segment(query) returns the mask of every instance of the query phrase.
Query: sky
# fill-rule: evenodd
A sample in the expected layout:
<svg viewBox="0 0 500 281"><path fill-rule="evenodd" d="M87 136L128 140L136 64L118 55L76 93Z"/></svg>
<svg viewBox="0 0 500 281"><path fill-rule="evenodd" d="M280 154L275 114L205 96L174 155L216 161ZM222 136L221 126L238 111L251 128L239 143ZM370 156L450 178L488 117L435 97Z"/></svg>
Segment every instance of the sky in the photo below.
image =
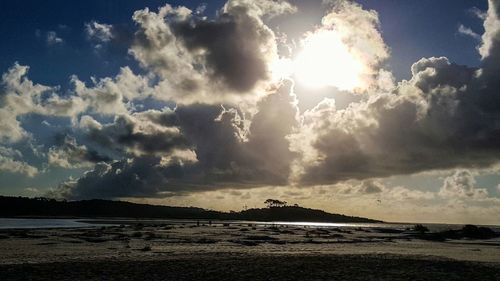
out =
<svg viewBox="0 0 500 281"><path fill-rule="evenodd" d="M0 1L0 73L0 195L43 196L69 200L98 198L180 206L196 206L224 211L263 206L266 199L274 198L312 208L391 221L500 224L500 79L500 1L451 1L337 0L309 1L238 0L220 1L77 1Z"/></svg>

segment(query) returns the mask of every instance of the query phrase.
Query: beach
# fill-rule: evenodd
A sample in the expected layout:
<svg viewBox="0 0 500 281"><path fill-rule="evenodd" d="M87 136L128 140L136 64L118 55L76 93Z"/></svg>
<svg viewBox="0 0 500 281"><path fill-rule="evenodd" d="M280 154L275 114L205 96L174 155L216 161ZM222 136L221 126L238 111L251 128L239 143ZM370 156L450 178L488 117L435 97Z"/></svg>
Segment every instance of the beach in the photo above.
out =
<svg viewBox="0 0 500 281"><path fill-rule="evenodd" d="M444 241L431 241L419 238L414 231L397 228L340 227L318 228L309 226L235 223L211 223L204 221L180 223L135 223L73 228L27 229L0 229L0 280L500 280L500 239L448 239Z"/></svg>

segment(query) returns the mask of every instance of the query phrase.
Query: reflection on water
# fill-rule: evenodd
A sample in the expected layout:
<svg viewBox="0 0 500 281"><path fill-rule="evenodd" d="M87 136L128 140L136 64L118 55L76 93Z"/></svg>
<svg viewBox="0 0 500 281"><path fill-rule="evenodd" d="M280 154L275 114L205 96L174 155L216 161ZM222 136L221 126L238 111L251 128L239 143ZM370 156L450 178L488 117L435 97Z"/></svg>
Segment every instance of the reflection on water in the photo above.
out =
<svg viewBox="0 0 500 281"><path fill-rule="evenodd" d="M21 229L44 228L65 228L86 227L90 227L94 225L82 222L72 219L22 219L4 218L0 218L0 229Z"/></svg>
<svg viewBox="0 0 500 281"><path fill-rule="evenodd" d="M0 229L13 229L48 228L70 228L93 227L109 225L128 224L135 224L139 223L160 225L158 224L195 224L199 223L206 224L210 223L217 224L247 224L267 226L292 226L314 228L373 228L396 229L405 230L413 227L414 223L332 223L310 222L284 222L276 221L272 222L252 221L232 221L206 220L185 220L163 219L89 219L85 220L79 219L30 219L8 218L0 218ZM464 225L454 224L423 224L432 231L440 231L452 229L459 229ZM500 226L487 226L495 230L500 232Z"/></svg>

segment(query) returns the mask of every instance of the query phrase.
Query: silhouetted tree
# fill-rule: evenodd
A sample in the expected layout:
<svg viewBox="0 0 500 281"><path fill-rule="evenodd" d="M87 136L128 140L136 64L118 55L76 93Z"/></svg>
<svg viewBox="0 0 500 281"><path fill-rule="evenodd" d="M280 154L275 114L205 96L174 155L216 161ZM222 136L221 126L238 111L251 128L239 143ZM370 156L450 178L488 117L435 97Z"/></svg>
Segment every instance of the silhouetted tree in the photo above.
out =
<svg viewBox="0 0 500 281"><path fill-rule="evenodd" d="M269 207L267 208L278 207L284 207L288 204L287 203L286 201L282 201L275 199L268 199L263 203L265 204Z"/></svg>

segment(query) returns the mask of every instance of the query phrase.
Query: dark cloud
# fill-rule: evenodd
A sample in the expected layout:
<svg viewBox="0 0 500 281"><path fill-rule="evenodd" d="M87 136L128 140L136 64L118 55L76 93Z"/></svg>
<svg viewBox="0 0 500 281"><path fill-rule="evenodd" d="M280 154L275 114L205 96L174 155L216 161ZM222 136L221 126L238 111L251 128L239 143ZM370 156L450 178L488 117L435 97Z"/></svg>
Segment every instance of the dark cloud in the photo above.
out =
<svg viewBox="0 0 500 281"><path fill-rule="evenodd" d="M80 127L92 143L118 153L121 158L111 163L100 163L76 181L69 181L59 187L59 192L69 198L153 197L216 189L297 184L311 185L330 184L356 179L364 181L354 189L361 194L386 193L384 186L371 179L439 169L487 167L498 162L500 155L500 57L499 2L491 0L480 50L483 64L478 68L454 64L445 57L423 58L412 65L412 78L393 85L392 76L378 68L389 54L379 32L377 14L345 1L325 18L322 28L336 28L344 31L351 46L369 67L370 86L363 95L346 94L336 97L341 106L332 99L325 99L300 115L291 83L287 81L271 90L272 83L259 88L259 82L268 82L268 65L276 56L276 37L262 19L293 10L284 2L235 0L227 3L214 19L199 18L186 8L166 5L154 13L146 9L135 12L133 18L138 27L130 52L144 68L155 75L137 77L128 69L123 69L119 79L104 79L93 88L87 88L81 81L76 89L80 101L64 114L79 120ZM134 101L145 96L176 103L175 109L150 110L132 113ZM32 101L49 88L19 79L27 71L18 67L4 81L13 81L34 93L23 100ZM94 155L76 142L69 142L58 150L89 162L98 161L99 155ZM78 114L117 114L113 122L104 125L87 115L77 118ZM456 190L466 176L457 174L447 181L446 190ZM233 99L226 97L235 92L252 97L248 99ZM9 112L0 107L0 115L7 119ZM5 127L14 122L0 122ZM20 115L30 111L18 109ZM24 135L18 132L15 137L19 139ZM154 87L150 84L156 79L158 83ZM365 53L366 46L374 46ZM10 106L21 104L12 101Z"/></svg>
<svg viewBox="0 0 500 281"><path fill-rule="evenodd" d="M290 162L293 156L289 149L289 141L285 138L297 125L297 112L295 96L290 93L292 84L286 83L277 92L266 97L257 105L258 111L252 120L247 133L245 127L247 122L238 110L223 110L219 107L200 105L195 105L177 108L176 112L179 117L182 132L194 145L199 164L213 180L232 183L265 184L285 184L288 178Z"/></svg>
<svg viewBox="0 0 500 281"><path fill-rule="evenodd" d="M247 19L243 20L228 14L222 14L217 21L208 21L183 22L174 26L174 32L179 39L183 40L189 51L196 52L206 52L206 67L210 69L209 74L212 79L221 81L227 85L231 89L241 92L245 92L251 90L259 80L264 80L268 78L268 73L266 59L261 52L261 43L273 38L273 34L270 30L262 29Z"/></svg>
<svg viewBox="0 0 500 281"><path fill-rule="evenodd" d="M145 112L137 113L130 115L118 115L115 119L113 123L107 124L101 126L89 125L86 128L89 139L107 148L128 153L131 155L152 155L160 153L168 153L175 149L188 149L189 147L186 139L180 133L178 129L174 126L175 120L175 114L171 111L167 111L163 112L151 110Z"/></svg>
<svg viewBox="0 0 500 281"><path fill-rule="evenodd" d="M500 30L498 26L498 2L490 1L490 8L485 23L484 43L481 50L483 56L481 69L451 63L446 57L434 58L423 58L412 65L412 78L408 81L402 81L389 93L372 93L364 100L350 104L346 109L338 110L333 102L326 100L304 114L304 123L300 132L292 136L294 150L301 153L301 160L297 167L296 181L305 184L328 184L351 179L364 179L402 174L410 174L423 171L461 167L477 168L490 166L498 162L500 154L500 84L497 78L500 62L498 58L500 42Z"/></svg>
<svg viewBox="0 0 500 281"><path fill-rule="evenodd" d="M239 94L249 94L262 82L269 82L270 74L269 65L277 56L277 47L274 32L262 21L264 16L270 17L282 13L294 11L293 7L283 1L228 1L213 20L193 14L189 9L182 7L174 8L168 5L160 8L157 14L146 9L135 12L133 18L139 26L130 53L145 67L165 79L161 85L172 91L165 94L175 99L193 103L200 102L202 96L210 104L226 95Z"/></svg>
<svg viewBox="0 0 500 281"><path fill-rule="evenodd" d="M377 95L363 102L352 104L345 110L319 106L308 113L310 119L306 125L314 134L302 137L310 139L310 144L321 160L305 166L301 181L308 184L327 183L355 178L359 179L388 176L396 174L408 174L428 170L461 167L485 167L495 163L500 155L500 116L498 99L496 94L499 90L497 83L477 76L477 69L465 67L451 63L445 58L432 58L420 60L412 66L413 79L400 83L393 93Z"/></svg>
<svg viewBox="0 0 500 281"><path fill-rule="evenodd" d="M174 165L169 170L158 166L159 162L159 158L151 157L139 157L130 160L126 159L109 164L101 162L95 166L93 170L86 172L82 177L75 181L67 181L60 185L58 189L52 193L66 198L73 199L96 198L138 197L151 197L157 195L161 187L166 185L168 181L167 177L171 175L175 175L179 174L169 172L176 169Z"/></svg>
<svg viewBox="0 0 500 281"><path fill-rule="evenodd" d="M258 105L258 111L255 115L250 126L246 129L246 121L241 117L242 113L235 109L226 109L220 106L203 105L197 104L177 107L175 111L176 118L163 116L157 112L150 112L141 116L159 123L174 122L178 125L183 141L179 143L168 137L158 134L154 141L161 142L160 146L166 145L166 149L160 149L163 153L152 156L142 155L108 164L101 163L76 181L66 183L60 186L59 193L69 198L104 198L135 196L166 196L196 191L225 188L236 188L266 185L280 185L287 184L290 171L290 163L295 155L289 150L289 142L285 137L297 126L298 120L295 96L291 93L291 83L287 82L274 93L263 99ZM139 148L143 151L150 151L144 147L153 138L141 139L141 146L135 135L129 132L134 131L131 120L117 118L112 126L90 129L90 136L102 144ZM181 153L174 153L173 149L192 149L197 159L188 159ZM190 140L187 145L184 140Z"/></svg>
<svg viewBox="0 0 500 281"><path fill-rule="evenodd" d="M66 168L73 168L92 167L96 163L109 161L112 159L94 150L89 150L85 145L78 145L76 140L74 137L67 135L59 135L57 138L56 145L50 148L48 152L48 163L51 165Z"/></svg>

